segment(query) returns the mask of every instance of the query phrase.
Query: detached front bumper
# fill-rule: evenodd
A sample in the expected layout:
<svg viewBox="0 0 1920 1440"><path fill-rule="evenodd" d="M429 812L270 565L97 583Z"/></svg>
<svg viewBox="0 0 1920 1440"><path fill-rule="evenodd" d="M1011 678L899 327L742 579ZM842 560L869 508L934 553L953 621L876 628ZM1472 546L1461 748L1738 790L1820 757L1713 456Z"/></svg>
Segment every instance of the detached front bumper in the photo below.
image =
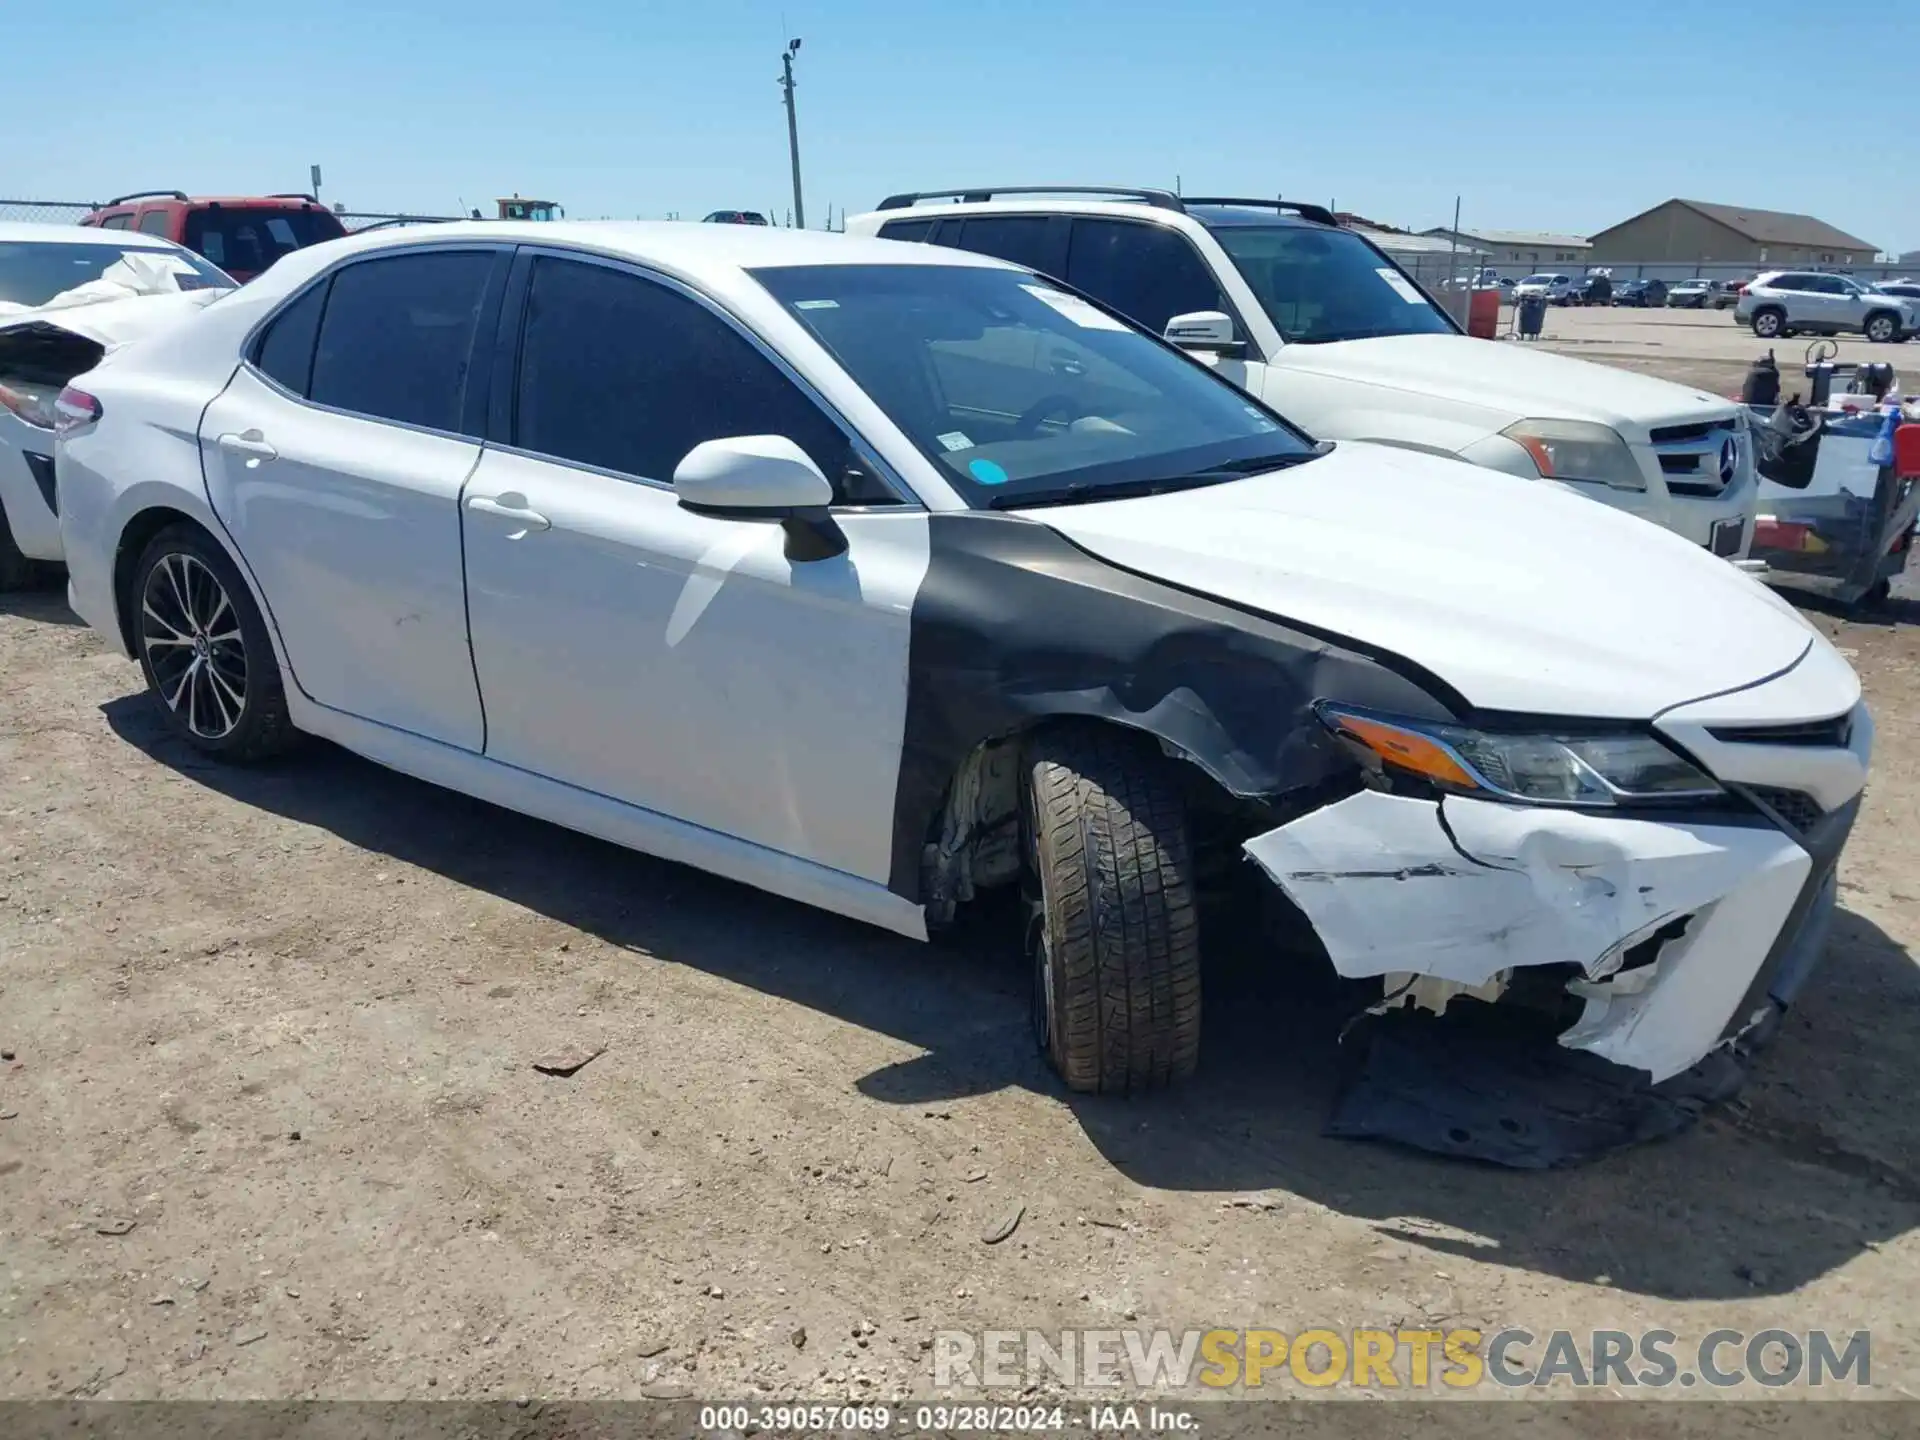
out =
<svg viewBox="0 0 1920 1440"><path fill-rule="evenodd" d="M1759 816L1744 824L1669 822L1510 806L1453 796L1435 803L1368 791L1249 841L1244 848L1312 922L1338 973L1353 978L1380 977L1387 992L1403 989L1440 1004L1459 992L1494 999L1524 967L1572 966L1565 988L1584 1003L1581 1014L1559 1041L1664 1080L1695 1065L1731 1031L1745 1027L1742 1008L1802 897L1826 880L1803 845Z"/></svg>
<svg viewBox="0 0 1920 1440"><path fill-rule="evenodd" d="M1381 982L1381 1005L1442 1011L1448 1038L1409 1050L1403 1039L1414 1017L1395 1015L1388 1033L1398 1079L1384 1089L1375 1074L1368 1104L1391 1120L1347 1133L1386 1134L1444 1150L1516 1163L1561 1163L1588 1142L1567 1135L1614 1137L1590 1150L1678 1127L1646 1109L1676 1094L1726 1093L1708 1072L1732 1070L1736 1042L1763 1041L1819 963L1834 907L1837 863L1856 819L1873 729L1845 663L1819 646L1795 669L1759 688L1669 711L1659 726L1727 785L1736 804L1707 815L1632 814L1513 805L1454 795L1436 801L1365 790L1245 842L1244 849L1311 922L1339 974ZM1496 1007L1480 1002L1506 1002L1545 1039L1530 1052L1488 1043L1485 1067L1450 1101L1442 1098ZM1486 1097L1536 1087L1559 1089L1546 1106L1559 1133L1538 1143ZM1568 1129L1568 1081L1594 1103ZM1453 1123L1459 1115L1497 1116L1503 1131ZM1566 1073L1553 1073L1554 1038Z"/></svg>

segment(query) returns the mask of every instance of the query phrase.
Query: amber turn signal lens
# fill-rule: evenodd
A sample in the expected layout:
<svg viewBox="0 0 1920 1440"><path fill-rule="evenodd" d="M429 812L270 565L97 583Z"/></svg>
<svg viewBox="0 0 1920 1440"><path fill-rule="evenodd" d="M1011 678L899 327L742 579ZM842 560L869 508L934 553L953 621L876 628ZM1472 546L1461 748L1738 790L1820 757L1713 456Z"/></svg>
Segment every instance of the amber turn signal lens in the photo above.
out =
<svg viewBox="0 0 1920 1440"><path fill-rule="evenodd" d="M1378 756L1385 764L1459 789L1480 789L1479 784L1446 749L1426 736L1375 719L1333 711L1328 717L1337 733L1350 738Z"/></svg>

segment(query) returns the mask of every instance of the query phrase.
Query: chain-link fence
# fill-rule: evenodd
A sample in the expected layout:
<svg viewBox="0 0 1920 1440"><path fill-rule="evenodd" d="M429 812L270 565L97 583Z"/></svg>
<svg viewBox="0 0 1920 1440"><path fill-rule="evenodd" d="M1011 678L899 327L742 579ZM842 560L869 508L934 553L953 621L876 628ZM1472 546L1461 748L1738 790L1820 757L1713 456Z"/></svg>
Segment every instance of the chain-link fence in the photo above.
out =
<svg viewBox="0 0 1920 1440"><path fill-rule="evenodd" d="M392 213L348 212L334 212L349 233L358 233L365 230L394 227L403 225L445 223L463 218L458 216L401 214Z"/></svg>
<svg viewBox="0 0 1920 1440"><path fill-rule="evenodd" d="M76 224L91 211L99 207L96 203L0 199L0 221L61 224Z"/></svg>

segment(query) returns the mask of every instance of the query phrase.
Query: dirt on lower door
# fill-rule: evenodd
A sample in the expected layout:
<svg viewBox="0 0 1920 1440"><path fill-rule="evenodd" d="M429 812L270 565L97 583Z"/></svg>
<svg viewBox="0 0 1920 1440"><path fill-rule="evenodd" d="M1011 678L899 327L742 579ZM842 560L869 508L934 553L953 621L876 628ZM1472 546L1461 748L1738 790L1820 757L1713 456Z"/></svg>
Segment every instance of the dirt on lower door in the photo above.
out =
<svg viewBox="0 0 1920 1440"><path fill-rule="evenodd" d="M1674 1330L1685 1347L1716 1329L1871 1332L1874 1394L1919 1393L1920 983L1911 953L1920 939L1920 605L1862 623L1815 615L1860 670L1879 727L1875 773L1845 861L1830 957L1740 1098L1683 1135L1567 1172L1513 1173L1324 1137L1339 1015L1231 944L1209 974L1202 1072L1190 1086L1143 1102L1067 1096L1043 1068L1028 1033L1027 980L1011 948L980 929L927 948L434 790L323 746L269 769L229 770L168 741L139 693L138 674L47 595L0 599L0 1397L639 1397L877 1399L934 1393L935 1338L944 1332L1199 1329Z"/></svg>

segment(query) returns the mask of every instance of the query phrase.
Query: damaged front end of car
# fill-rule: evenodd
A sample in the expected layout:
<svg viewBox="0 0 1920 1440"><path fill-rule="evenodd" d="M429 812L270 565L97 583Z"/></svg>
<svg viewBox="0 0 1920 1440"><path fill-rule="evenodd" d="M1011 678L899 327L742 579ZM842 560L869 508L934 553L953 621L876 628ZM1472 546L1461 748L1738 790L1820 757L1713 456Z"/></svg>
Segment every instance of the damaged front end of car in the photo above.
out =
<svg viewBox="0 0 1920 1440"><path fill-rule="evenodd" d="M1379 984L1380 996L1346 1043L1361 1047L1328 1128L1526 1168L1558 1165L1685 1127L1703 1105L1737 1090L1744 1052L1767 1037L1819 958L1834 903L1834 872L1864 785L1872 722L1856 700L1846 713L1811 724L1716 725L1714 702L1678 707L1667 724L1582 728L1516 720L1465 727L1322 704L1317 717L1360 764L1366 787L1245 841L1243 849L1310 922L1340 976Z"/></svg>

